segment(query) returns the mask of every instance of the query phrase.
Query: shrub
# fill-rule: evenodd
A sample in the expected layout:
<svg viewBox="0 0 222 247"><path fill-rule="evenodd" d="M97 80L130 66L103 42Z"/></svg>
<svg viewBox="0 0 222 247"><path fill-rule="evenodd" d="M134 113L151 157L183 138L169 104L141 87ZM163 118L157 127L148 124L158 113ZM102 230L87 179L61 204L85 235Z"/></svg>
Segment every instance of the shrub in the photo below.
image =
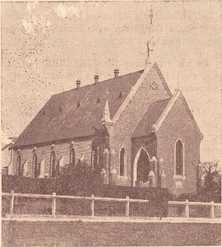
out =
<svg viewBox="0 0 222 247"><path fill-rule="evenodd" d="M135 199L145 199L149 200L149 203L143 203L143 205L138 206L132 204L130 208L133 215L140 211L145 215L152 216L167 216L168 206L168 200L169 194L167 189L157 188L149 188L133 187L108 185L102 184L100 177L98 174L88 169L85 173L80 176L75 172L68 178L64 176L57 177L53 179L51 178L31 178L15 176L2 176L2 188L3 192L9 192L13 190L18 193L47 194L51 194L54 192L59 195L87 196L91 196L93 194L98 197L123 198L129 197ZM99 209L104 210L104 207L110 207L107 212L110 215L114 214L116 210L119 206L115 203L106 204L98 202L97 205ZM121 206L120 213L124 214L125 207ZM82 203L78 202L78 205L82 205Z"/></svg>

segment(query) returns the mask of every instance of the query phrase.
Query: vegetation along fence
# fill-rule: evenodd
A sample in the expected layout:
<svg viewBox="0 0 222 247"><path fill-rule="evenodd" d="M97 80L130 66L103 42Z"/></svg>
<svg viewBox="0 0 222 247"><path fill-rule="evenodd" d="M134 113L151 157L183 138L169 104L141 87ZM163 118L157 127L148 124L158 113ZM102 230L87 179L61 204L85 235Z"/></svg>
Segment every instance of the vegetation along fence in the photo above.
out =
<svg viewBox="0 0 222 247"><path fill-rule="evenodd" d="M16 210L19 203L28 204L32 199L32 206L27 206L30 208L38 205L37 201L40 200L39 205L42 209L46 200L47 200L47 205L48 210L44 211L52 217L67 215L82 215L94 217L95 216L106 216L110 215L130 217L131 216L139 216L134 213L137 212L141 209L141 204L143 204L143 208L145 204L145 211L143 210L143 214L150 207L149 200L139 199L132 199L127 196L124 198L117 198L95 197L93 194L91 197L59 195L55 193L51 195L35 194L29 194L15 193L12 189L11 193L2 193L7 210L4 210L6 215L12 216L17 214L18 215L25 214L20 211ZM209 213L204 217L213 219L220 216L220 212L215 214L215 208L221 209L221 204L212 202L191 202L188 200L184 201L168 201L168 206L172 207L170 206L182 208L182 212L179 216L188 218L193 217L191 207L205 207L209 208ZM110 206L106 203L112 203L112 207L115 212L119 210L119 215L118 213L110 214ZM69 207L73 209L71 212L67 213L67 208ZM82 211L77 210L76 204ZM168 216L163 214L159 216L167 217ZM33 213L36 215L40 215L39 210L38 213ZM116 202L118 205L114 205ZM144 215L138 215L143 217ZM136 202L138 204L135 206ZM21 200L23 197L23 201ZM30 212L27 214L31 214ZM79 204L77 203L82 202Z"/></svg>

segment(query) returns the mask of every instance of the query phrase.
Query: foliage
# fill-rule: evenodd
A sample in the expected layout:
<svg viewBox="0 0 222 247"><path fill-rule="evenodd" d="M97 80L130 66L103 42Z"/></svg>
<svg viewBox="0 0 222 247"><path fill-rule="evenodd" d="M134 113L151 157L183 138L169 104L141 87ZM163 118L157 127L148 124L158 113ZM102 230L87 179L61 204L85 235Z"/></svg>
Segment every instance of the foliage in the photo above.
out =
<svg viewBox="0 0 222 247"><path fill-rule="evenodd" d="M208 201L211 200L215 200L213 201L217 202L221 201L221 173L219 165L219 162L207 162L203 163L203 175L205 178L205 183L204 187L200 190L199 195L201 197Z"/></svg>
<svg viewBox="0 0 222 247"><path fill-rule="evenodd" d="M170 195L170 200L183 201L187 199L190 201L203 202L208 202L212 201L217 202L221 202L221 172L219 167L218 162L206 162L201 164L203 168L202 171L202 178L204 178L204 184L198 188L198 193L184 193L177 197Z"/></svg>
<svg viewBox="0 0 222 247"><path fill-rule="evenodd" d="M125 198L127 197L135 199L148 199L150 203L140 206L140 211L136 205L137 204L132 204L131 208L134 213L141 211L151 216L166 216L168 208L168 198L169 194L167 189L159 188L149 188L118 186L103 183L99 172L93 171L89 165L83 160L79 160L76 165L70 164L65 165L57 174L55 178L32 178L17 176L3 176L2 178L3 192L9 192L13 190L18 193L48 194L52 194L54 192L59 195L89 196L93 194L98 197ZM101 211L102 208L110 208L108 214L110 215L114 212L121 211L124 215L125 209L125 205L122 211L119 204L115 206L115 203L110 204L110 202L105 203L103 202L96 202ZM77 202L81 205L80 209L76 211L80 212L85 203ZM70 203L64 203L68 205Z"/></svg>

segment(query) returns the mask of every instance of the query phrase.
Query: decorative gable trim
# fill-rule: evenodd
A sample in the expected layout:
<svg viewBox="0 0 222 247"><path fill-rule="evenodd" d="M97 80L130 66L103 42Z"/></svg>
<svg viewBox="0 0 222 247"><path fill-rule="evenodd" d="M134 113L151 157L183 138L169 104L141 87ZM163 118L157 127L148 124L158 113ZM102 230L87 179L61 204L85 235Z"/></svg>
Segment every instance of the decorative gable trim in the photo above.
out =
<svg viewBox="0 0 222 247"><path fill-rule="evenodd" d="M119 118L122 113L130 102L139 88L146 78L152 68L155 64L147 64L147 65L143 73L139 78L136 83L131 89L130 93L128 94L126 98L123 102L122 104L113 117L113 124L115 124Z"/></svg>
<svg viewBox="0 0 222 247"><path fill-rule="evenodd" d="M155 65L154 65L159 76L167 92L169 96L172 96L172 94L167 84L163 75L160 70L159 66L158 66L156 62Z"/></svg>
<svg viewBox="0 0 222 247"><path fill-rule="evenodd" d="M171 110L174 104L177 100L178 99L181 92L179 91L181 90L176 90L173 96L160 116L157 121L156 124L153 125L153 132L157 132L161 126L164 121Z"/></svg>
<svg viewBox="0 0 222 247"><path fill-rule="evenodd" d="M191 111L187 103L185 98L182 93L181 91L181 95L180 95L182 100L189 115L193 121L194 127L196 128L201 139L201 140L203 139L203 135L200 130Z"/></svg>
<svg viewBox="0 0 222 247"><path fill-rule="evenodd" d="M101 121L103 125L104 124L111 124L113 123L110 117L110 113L109 106L108 95L106 101L105 106L103 112L103 116ZM108 94L108 88L107 90L107 96Z"/></svg>
<svg viewBox="0 0 222 247"><path fill-rule="evenodd" d="M189 106L188 106L184 97L179 89L176 89L175 92L162 113L156 123L152 126L153 130L153 132L157 133L160 128L165 120L167 116L171 110L175 103L178 99L180 96L187 110L189 115L193 121L195 128L196 128L201 139L203 139L203 134L201 133L199 128L190 110Z"/></svg>

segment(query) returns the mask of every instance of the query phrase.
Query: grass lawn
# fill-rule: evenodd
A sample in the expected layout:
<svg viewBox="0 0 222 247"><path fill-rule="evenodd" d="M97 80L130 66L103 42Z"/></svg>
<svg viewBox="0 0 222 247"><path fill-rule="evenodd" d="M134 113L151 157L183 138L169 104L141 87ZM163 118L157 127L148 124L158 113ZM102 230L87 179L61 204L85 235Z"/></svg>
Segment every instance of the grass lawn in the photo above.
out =
<svg viewBox="0 0 222 247"><path fill-rule="evenodd" d="M221 224L199 223L157 223L153 222L145 223L108 223L86 222L79 221L75 222L22 222L12 221L10 222L2 221L2 237L3 245L8 247L25 246L107 246L182 246L189 245L196 246L221 245Z"/></svg>

